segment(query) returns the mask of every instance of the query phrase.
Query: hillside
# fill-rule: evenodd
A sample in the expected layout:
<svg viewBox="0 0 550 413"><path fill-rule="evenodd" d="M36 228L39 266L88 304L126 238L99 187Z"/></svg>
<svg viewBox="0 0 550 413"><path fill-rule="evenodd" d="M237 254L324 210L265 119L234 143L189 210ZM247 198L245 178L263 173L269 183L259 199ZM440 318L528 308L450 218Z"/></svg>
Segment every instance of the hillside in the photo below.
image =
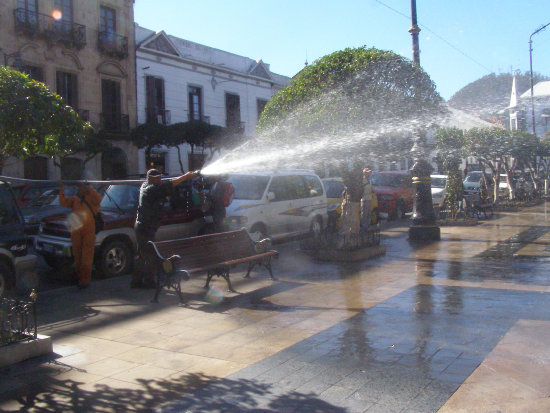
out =
<svg viewBox="0 0 550 413"><path fill-rule="evenodd" d="M498 113L509 106L513 75L510 73L504 73L497 75L492 73L481 78L467 85L452 96L448 102L449 106L483 118L496 117ZM517 92L520 95L530 88L530 77L528 72L516 75ZM546 76L535 73L533 77L535 85L539 81L550 79Z"/></svg>

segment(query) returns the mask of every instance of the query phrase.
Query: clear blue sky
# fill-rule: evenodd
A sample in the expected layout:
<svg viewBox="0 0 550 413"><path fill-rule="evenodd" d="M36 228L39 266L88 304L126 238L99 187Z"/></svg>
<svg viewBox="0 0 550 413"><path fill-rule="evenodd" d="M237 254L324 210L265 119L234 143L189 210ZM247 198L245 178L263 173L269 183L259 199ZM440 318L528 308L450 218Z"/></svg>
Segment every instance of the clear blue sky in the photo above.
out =
<svg viewBox="0 0 550 413"><path fill-rule="evenodd" d="M392 51L412 59L410 28L410 0L279 0L275 1L259 0L135 0L135 21L142 26L154 30L163 30L171 35L255 59L260 58L271 65L271 70L282 75L293 76L302 68L306 59L311 63L316 59L337 50L364 45ZM540 27L550 22L550 0L417 0L417 14L420 27L420 64L435 83L440 94L447 100L464 86L487 74L529 70L529 36ZM550 27L533 36L533 71L550 76Z"/></svg>

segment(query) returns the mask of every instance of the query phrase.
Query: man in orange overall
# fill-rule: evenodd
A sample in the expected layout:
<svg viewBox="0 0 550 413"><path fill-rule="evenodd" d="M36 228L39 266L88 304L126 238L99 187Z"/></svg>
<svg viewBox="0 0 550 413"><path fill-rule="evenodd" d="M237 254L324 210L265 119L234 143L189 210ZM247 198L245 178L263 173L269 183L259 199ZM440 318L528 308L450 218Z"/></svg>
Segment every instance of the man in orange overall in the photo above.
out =
<svg viewBox="0 0 550 413"><path fill-rule="evenodd" d="M72 213L68 216L71 233L71 237L75 268L78 279L78 287L81 289L88 287L91 280L91 276L95 242L95 224L94 215L98 213L102 196L90 186L83 183L79 183L77 196L65 197L64 190L64 185L60 183L59 201L61 205L72 208Z"/></svg>

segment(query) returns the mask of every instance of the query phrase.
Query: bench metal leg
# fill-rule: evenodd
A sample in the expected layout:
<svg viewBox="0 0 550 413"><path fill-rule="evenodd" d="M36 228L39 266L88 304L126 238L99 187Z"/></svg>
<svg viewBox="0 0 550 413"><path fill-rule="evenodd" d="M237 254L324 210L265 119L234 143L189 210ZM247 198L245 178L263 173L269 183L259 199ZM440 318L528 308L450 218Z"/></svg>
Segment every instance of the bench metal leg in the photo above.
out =
<svg viewBox="0 0 550 413"><path fill-rule="evenodd" d="M271 280L277 280L277 278L273 276L271 264L271 257L269 257L259 261L251 262L250 261L247 273L244 277L245 278L249 278L250 274L250 273L254 268L257 265L265 267L269 272Z"/></svg>
<svg viewBox="0 0 550 413"><path fill-rule="evenodd" d="M231 284L229 273L229 269L227 267L226 269L222 269L208 272L206 281L205 288L208 288L211 280L214 275L223 277L226 281L228 286L229 291L234 292L238 292L234 290Z"/></svg>
<svg viewBox="0 0 550 413"><path fill-rule="evenodd" d="M151 302L156 303L160 302L158 300L158 298L159 294L162 289L162 283L159 274L157 273L155 277L156 284L156 288L154 296Z"/></svg>

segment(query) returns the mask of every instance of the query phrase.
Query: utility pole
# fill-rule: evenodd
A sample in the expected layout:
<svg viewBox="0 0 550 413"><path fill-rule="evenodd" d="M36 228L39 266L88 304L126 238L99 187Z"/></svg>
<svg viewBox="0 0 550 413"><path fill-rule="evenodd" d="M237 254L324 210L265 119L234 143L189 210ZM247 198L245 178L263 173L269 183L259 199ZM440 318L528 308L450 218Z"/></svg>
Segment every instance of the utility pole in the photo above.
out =
<svg viewBox="0 0 550 413"><path fill-rule="evenodd" d="M412 37L413 61L416 65L420 66L419 36L418 35L421 30L420 29L417 24L416 0L411 0L411 12L412 24L409 30L408 30Z"/></svg>
<svg viewBox="0 0 550 413"><path fill-rule="evenodd" d="M530 79L531 101L532 122L532 126L533 134L536 134L535 125L534 101L533 79L532 60L532 37L539 32L546 28L550 23L546 23L548 24L542 26L530 35L529 40L529 45L530 67Z"/></svg>

